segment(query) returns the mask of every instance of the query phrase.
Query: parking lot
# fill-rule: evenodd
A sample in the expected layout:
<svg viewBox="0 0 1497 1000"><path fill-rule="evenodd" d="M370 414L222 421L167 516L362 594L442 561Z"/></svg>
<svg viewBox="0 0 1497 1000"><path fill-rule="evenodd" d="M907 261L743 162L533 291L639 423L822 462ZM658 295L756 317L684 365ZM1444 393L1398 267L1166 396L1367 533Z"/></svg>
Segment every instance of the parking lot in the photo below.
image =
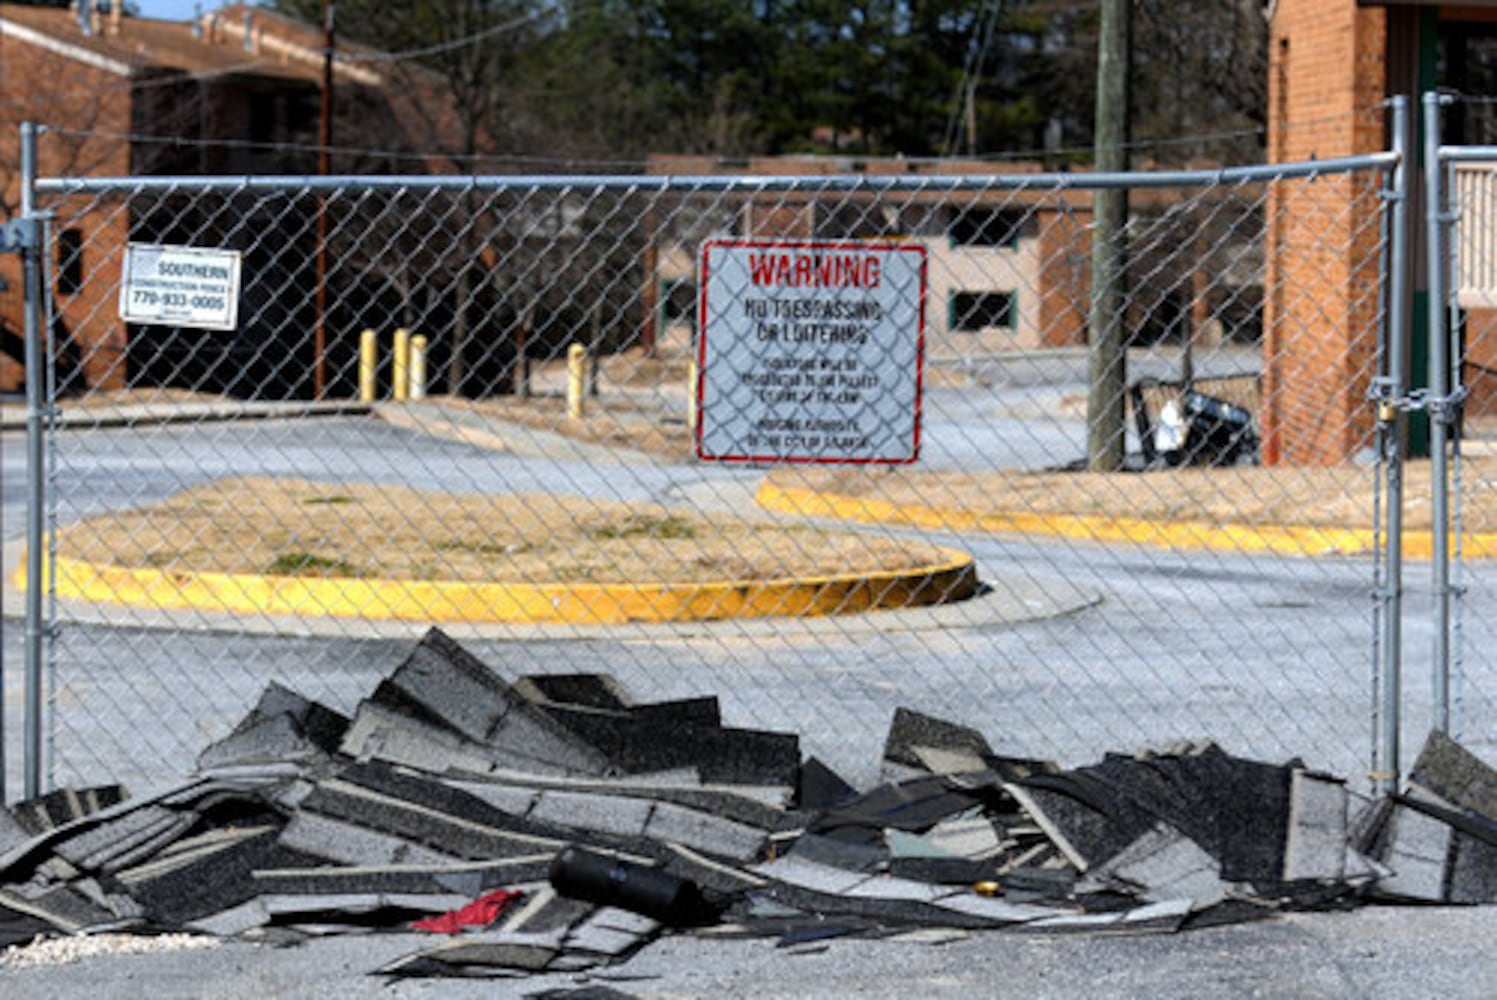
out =
<svg viewBox="0 0 1497 1000"><path fill-rule="evenodd" d="M980 729L999 751L1080 765L1103 753L1203 736L1266 761L1296 757L1359 782L1370 751L1370 562L1363 558L1285 558L1080 542L1073 539L871 526L856 530L913 534L967 551L977 560L984 593L958 605L844 617L622 626L459 625L452 633L503 676L545 672L607 672L640 700L717 695L727 721L799 733L803 747L859 784L876 782L879 749L893 709L912 706ZM1490 991L1491 962L1472 961L1493 914L1489 909L1312 913L1164 938L1095 939L982 934L940 945L851 940L786 951L766 943L667 938L612 972L587 980L550 977L511 984L513 995L592 984L642 996L693 996L723 989L789 996L971 993L1000 975L1019 992L1038 995L1132 995L1159 980L1203 996L1264 992L1476 996ZM401 661L423 629L417 623L259 618L65 601L54 668L59 690L51 730L61 770L150 789L189 774L198 751L244 713L272 678L344 712ZM196 482L243 472L469 491L547 490L708 510L750 510L761 469L643 459L601 462L596 451L546 431L506 427L502 450L454 439L405 415L397 424L370 414L318 415L292 412L268 420L101 423L65 432L57 489L72 519L161 499ZM284 951L230 942L208 951L94 958L58 969L4 971L21 988L43 976L56 996L81 995L136 976L161 995L198 995L205 976L224 981L223 996L365 993L378 955L395 958L420 944L406 935L335 938ZM933 389L928 403L931 464L959 466L979 456L1018 467L1062 465L1083 440L1073 405L1075 385L1060 375L1027 386L996 378L981 392ZM13 748L21 731L21 597L6 576L6 739ZM23 524L21 439L5 432L5 524ZM1429 646L1427 604L1412 586L1404 635L1413 659ZM1408 687L1405 745L1418 746L1429 705L1416 667ZM387 988L396 996L494 988L410 981ZM9 788L20 787L19 753L9 753ZM19 559L16 534L7 527L6 565ZM1449 976L1458 955L1475 976Z"/></svg>
<svg viewBox="0 0 1497 1000"><path fill-rule="evenodd" d="M881 534L906 532L968 552L977 562L984 594L959 606L820 620L558 628L474 625L465 630L501 670L545 665L611 672L646 698L717 692L737 719L797 730L819 754L854 769L865 765L894 706L910 703L984 728L1006 751L1071 759L1186 736L1210 736L1240 752L1299 757L1353 777L1366 769L1371 691L1366 654L1373 640L1370 562L1360 558L1278 558L1215 550L1182 551L1051 537L871 527L855 529ZM151 502L216 477L250 474L477 492L550 492L752 514L760 469L627 456L599 462L593 449L551 432L509 426L500 451L368 415L314 416L292 412L278 419L101 425L62 430L54 494L64 498L64 521ZM87 771L92 725L128 742L130 726L151 718L138 736L151 750L109 762L134 783L173 778L215 728L229 726L273 676L338 705L421 628L375 621L219 617L106 604L64 606L62 684L69 694L56 732L75 734L58 758ZM1074 372L1063 367L1038 385L998 377L982 390L933 388L927 402L927 453L932 468L985 463L1019 468L1060 465L1076 454L1084 435L1077 411L1036 402L1074 397ZM24 448L14 430L7 433L5 524L22 527ZM1406 648L1416 661L1429 646L1419 587L1411 586L1407 601ZM1424 684L1409 682L1408 744L1418 743ZM7 629L7 664L19 663L20 629ZM18 615L22 600L7 576L7 615ZM6 550L12 568L20 555L11 529Z"/></svg>

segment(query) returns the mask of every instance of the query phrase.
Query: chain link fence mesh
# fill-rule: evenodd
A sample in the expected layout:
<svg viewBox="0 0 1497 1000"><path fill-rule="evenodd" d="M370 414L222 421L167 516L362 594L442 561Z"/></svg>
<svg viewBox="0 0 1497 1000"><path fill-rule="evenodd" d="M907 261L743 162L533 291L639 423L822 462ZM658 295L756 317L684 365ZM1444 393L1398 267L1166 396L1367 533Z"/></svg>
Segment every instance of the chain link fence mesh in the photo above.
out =
<svg viewBox="0 0 1497 1000"><path fill-rule="evenodd" d="M1445 178L1445 260L1448 322L1456 337L1450 384L1458 396L1464 394L1452 450L1450 503L1453 565L1450 573L1452 631L1448 685L1451 733L1489 758L1497 746L1497 670L1481 652L1492 639L1492 603L1497 594L1490 576L1489 563L1497 519L1490 495L1497 484L1497 294L1497 255L1493 249L1497 230L1497 152L1488 146L1455 150L1458 160L1439 164ZM1459 98L1445 112L1447 129L1455 127L1468 143L1491 142L1495 139L1491 99ZM1434 687L1436 682L1417 674L1413 683Z"/></svg>
<svg viewBox="0 0 1497 1000"><path fill-rule="evenodd" d="M876 758L894 709L902 705L980 729L998 752L1070 761L1187 736L1361 776L1370 758L1376 482L1367 391L1380 357L1383 170L1366 165L1272 178L1138 177L1127 228L1124 472L1086 471L1091 190L1085 175L951 173L929 163L771 178L705 170L614 177L250 179L43 180L53 401L47 440L53 627L47 651L49 776L56 784L117 779L138 787L183 773L204 743L228 732L272 680L347 711L434 621L503 673L606 671L641 699L718 694L727 722L798 731L807 750L857 775ZM922 360L867 361L838 401L756 395L765 385L702 352L702 245L714 239L797 253L919 247L925 284L897 290L924 313ZM232 248L243 262L236 328L227 331L121 321L122 270L128 244ZM915 462L706 461L698 456L699 402L727 422L808 433L817 420L898 444L919 428ZM814 339L742 350L762 376L773 358L846 357ZM493 622L463 622L466 598L419 589L429 579L469 583ZM877 409L881 387L919 385L918 415ZM397 329L424 338L424 382L393 352ZM743 310L754 288L715 285L708 310ZM365 330L377 344L372 401L360 400ZM738 602L767 581L790 582L749 617ZM587 360L568 412L568 354L576 344ZM841 578L876 579L873 611ZM683 585L729 581L732 586L685 602Z"/></svg>

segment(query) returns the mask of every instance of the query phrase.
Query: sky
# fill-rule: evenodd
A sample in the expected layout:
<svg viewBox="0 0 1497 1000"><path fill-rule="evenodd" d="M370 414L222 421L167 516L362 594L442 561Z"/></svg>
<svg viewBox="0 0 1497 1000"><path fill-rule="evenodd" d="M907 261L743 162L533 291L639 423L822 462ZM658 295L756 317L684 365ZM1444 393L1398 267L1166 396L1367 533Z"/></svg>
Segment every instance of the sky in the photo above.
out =
<svg viewBox="0 0 1497 1000"><path fill-rule="evenodd" d="M184 21L192 18L196 10L194 0L135 0L141 17ZM206 13L227 5L227 0L198 0L201 12Z"/></svg>

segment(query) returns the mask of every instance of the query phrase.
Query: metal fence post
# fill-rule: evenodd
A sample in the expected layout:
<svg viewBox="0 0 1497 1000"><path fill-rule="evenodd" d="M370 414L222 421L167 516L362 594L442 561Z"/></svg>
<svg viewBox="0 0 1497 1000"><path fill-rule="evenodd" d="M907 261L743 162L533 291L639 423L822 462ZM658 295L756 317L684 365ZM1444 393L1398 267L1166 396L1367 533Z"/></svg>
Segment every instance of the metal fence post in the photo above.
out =
<svg viewBox="0 0 1497 1000"><path fill-rule="evenodd" d="M1440 107L1450 99L1433 92L1423 94L1425 173L1427 180L1427 228L1430 422L1433 631L1432 677L1433 727L1442 732L1449 732L1449 682L1451 599L1449 547L1448 442L1452 414L1446 315L1447 260L1444 251L1448 218L1444 210L1443 163L1440 154Z"/></svg>
<svg viewBox="0 0 1497 1000"><path fill-rule="evenodd" d="M1390 99L1392 148L1398 156L1387 197L1389 203L1387 263L1387 313L1384 326L1386 367L1381 383L1377 414L1382 459L1386 461L1386 576L1380 589L1382 634L1375 668L1381 680L1381 700L1378 710L1379 730L1375 735L1374 782L1379 791L1394 791L1398 781L1401 684L1401 642L1403 455L1407 445L1407 422L1404 409L1410 324L1409 293L1408 215L1410 210L1407 130L1409 125L1407 97L1397 96Z"/></svg>
<svg viewBox="0 0 1497 1000"><path fill-rule="evenodd" d="M23 280L26 381L27 481L27 586L25 596L25 651L23 783L26 798L40 795L43 638L43 559L45 496L43 420L46 403L46 357L42 327L41 247L33 244L24 251ZM21 124L21 181L20 210L22 218L35 218L34 183L36 172L36 126L30 122Z"/></svg>

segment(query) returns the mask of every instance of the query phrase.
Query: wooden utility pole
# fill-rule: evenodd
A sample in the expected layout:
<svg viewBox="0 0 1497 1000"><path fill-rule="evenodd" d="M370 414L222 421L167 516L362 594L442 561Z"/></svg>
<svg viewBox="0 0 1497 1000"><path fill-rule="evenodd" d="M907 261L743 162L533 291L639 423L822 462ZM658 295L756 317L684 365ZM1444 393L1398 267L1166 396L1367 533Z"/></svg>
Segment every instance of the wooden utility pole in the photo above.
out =
<svg viewBox="0 0 1497 1000"><path fill-rule="evenodd" d="M314 399L322 399L326 386L326 322L327 308L326 285L326 248L327 226L325 192L319 191L317 197L315 275L314 386ZM334 31L336 0L323 0L323 56L320 98L318 176L327 176L330 172L330 150L332 139Z"/></svg>
<svg viewBox="0 0 1497 1000"><path fill-rule="evenodd" d="M1115 471L1123 467L1125 439L1126 345L1127 337L1125 272L1126 258L1127 190L1120 186L1103 185L1095 191L1091 278L1088 419L1088 468L1094 471ZM1131 0L1100 0L1095 136L1095 168L1100 175L1126 172L1128 163L1131 38Z"/></svg>

